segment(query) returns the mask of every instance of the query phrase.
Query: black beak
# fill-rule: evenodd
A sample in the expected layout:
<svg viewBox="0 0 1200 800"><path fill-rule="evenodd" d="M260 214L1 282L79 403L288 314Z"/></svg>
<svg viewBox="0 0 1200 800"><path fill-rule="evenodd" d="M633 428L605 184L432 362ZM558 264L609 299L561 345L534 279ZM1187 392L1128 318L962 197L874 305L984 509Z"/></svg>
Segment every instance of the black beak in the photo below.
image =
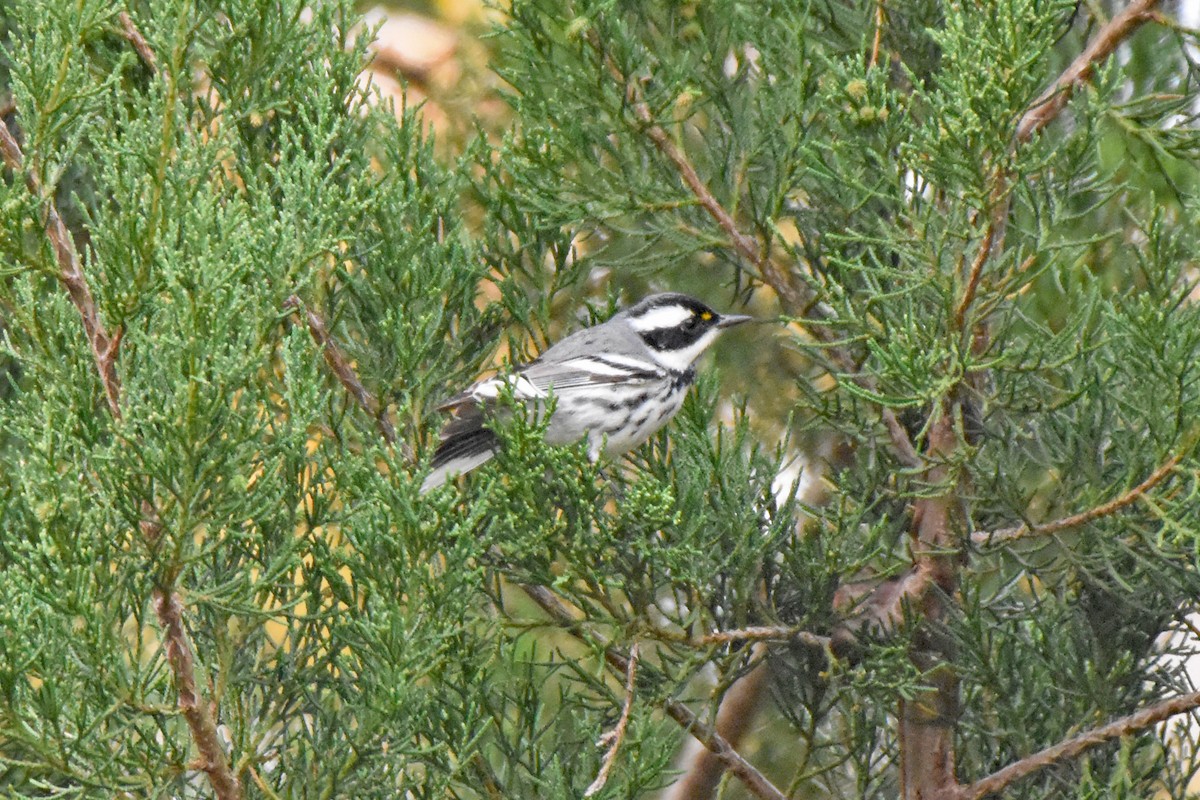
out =
<svg viewBox="0 0 1200 800"><path fill-rule="evenodd" d="M732 314L728 315L721 315L716 326L721 329L729 328L746 322L753 321L753 317L746 315L739 315Z"/></svg>

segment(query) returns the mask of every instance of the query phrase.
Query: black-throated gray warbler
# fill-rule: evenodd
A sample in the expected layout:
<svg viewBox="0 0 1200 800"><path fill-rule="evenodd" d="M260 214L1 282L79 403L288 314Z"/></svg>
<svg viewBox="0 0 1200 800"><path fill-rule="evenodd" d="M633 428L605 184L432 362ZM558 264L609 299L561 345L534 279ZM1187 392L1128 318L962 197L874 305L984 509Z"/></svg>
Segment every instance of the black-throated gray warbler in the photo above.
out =
<svg viewBox="0 0 1200 800"><path fill-rule="evenodd" d="M693 364L724 329L752 319L742 315L720 315L698 301L680 293L653 294L602 323L574 333L547 349L539 357L507 374L480 381L438 408L456 413L444 430L422 493L442 485L452 474L465 473L492 458L499 444L496 434L485 425L504 384L510 386L514 399L538 404L553 392L556 407L546 430L546 442L555 445L571 444L587 436L591 456L620 454L646 441L676 414L695 375Z"/></svg>

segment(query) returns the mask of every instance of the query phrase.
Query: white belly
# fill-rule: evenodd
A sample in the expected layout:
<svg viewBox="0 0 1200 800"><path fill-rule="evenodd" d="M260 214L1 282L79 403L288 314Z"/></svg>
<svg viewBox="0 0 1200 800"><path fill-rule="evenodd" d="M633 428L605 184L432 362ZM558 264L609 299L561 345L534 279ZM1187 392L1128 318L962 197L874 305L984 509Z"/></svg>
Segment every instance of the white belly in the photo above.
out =
<svg viewBox="0 0 1200 800"><path fill-rule="evenodd" d="M666 424L680 410L687 387L677 384L667 386L647 382L628 385L612 391L565 392L559 398L546 435L547 442L556 445L571 444L586 436L592 458L602 453L609 456L620 454L643 443Z"/></svg>

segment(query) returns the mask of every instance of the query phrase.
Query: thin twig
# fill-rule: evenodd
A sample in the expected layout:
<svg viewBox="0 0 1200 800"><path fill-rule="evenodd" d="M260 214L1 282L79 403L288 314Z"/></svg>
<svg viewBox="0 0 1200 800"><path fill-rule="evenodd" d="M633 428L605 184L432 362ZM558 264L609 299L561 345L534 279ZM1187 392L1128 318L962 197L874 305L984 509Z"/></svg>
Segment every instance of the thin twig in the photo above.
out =
<svg viewBox="0 0 1200 800"><path fill-rule="evenodd" d="M629 80L603 46L595 30L590 30L587 40L600 57L613 80L623 87L634 115L643 126L644 133L675 168L684 183L729 239L735 250L757 267L764 281L778 292L788 312L801 316L813 306L817 293L814 288L805 284L798 286L788 278L788 273L773 261L755 238L742 232L733 217L714 196L687 157L662 126L655 121L649 106L642 98L637 85Z"/></svg>
<svg viewBox="0 0 1200 800"><path fill-rule="evenodd" d="M659 701L665 713L674 720L714 754L728 771L738 778L751 793L762 800L786 800L786 796L759 771L734 749L727 740L718 733L714 727L702 721L684 704L672 698ZM521 585L524 592L557 623L581 639L586 637L600 642L603 646L605 659L610 666L622 673L628 671L629 657L613 645L607 644L601 635L586 628L585 622L576 618L556 595L546 587L538 585Z"/></svg>
<svg viewBox="0 0 1200 800"><path fill-rule="evenodd" d="M168 661L171 666L178 698L178 705L188 724L200 756L198 768L206 773L217 797L223 800L235 800L241 797L240 784L229 768L209 705L198 693L194 671L194 660L182 620L183 609L178 596L172 589L155 588L153 603L164 636L164 647Z"/></svg>
<svg viewBox="0 0 1200 800"><path fill-rule="evenodd" d="M1001 791L1016 781L1061 761L1077 757L1089 749L1115 739L1138 732L1177 715L1200 708L1200 691L1160 702L1110 723L1079 735L1019 760L976 782L960 787L954 793L945 796L950 800L976 800Z"/></svg>
<svg viewBox="0 0 1200 800"><path fill-rule="evenodd" d="M794 627L784 626L751 626L746 628L723 631L718 631L698 636L691 636L659 628L652 628L648 633L653 637L698 648L724 644L767 641L796 642L815 649L827 649L830 645L830 638Z"/></svg>
<svg viewBox="0 0 1200 800"><path fill-rule="evenodd" d="M875 27L871 51L868 63L868 69L873 68L877 65L881 48L882 36L886 18L884 4L884 0L876 0L875 17Z"/></svg>
<svg viewBox="0 0 1200 800"><path fill-rule="evenodd" d="M1107 59L1115 49L1143 24L1156 18L1154 11L1160 0L1135 0L1104 25L1083 50L1048 89L1034 101L1022 116L1016 128L1015 141L1019 143L1026 142L1058 116L1078 87L1090 80L1097 64Z"/></svg>
<svg viewBox="0 0 1200 800"><path fill-rule="evenodd" d="M757 267L762 281L776 291L787 313L797 317L818 318L822 315L818 291L798 274L787 270L775 262L755 238L743 232L730 212L724 208L701 178L688 158L662 126L655 121L648 104L642 99L636 84L627 79L593 31L586 37L615 82L624 87L628 102L645 135L674 167L699 204L710 215L732 244L734 249ZM857 384L872 391L876 388L870 376L858 374L854 358L845 348L835 343L834 334L823 325L812 327L813 334L827 345L825 351L833 362ZM898 459L907 467L918 467L921 462L907 433L890 408L881 408L881 416Z"/></svg>
<svg viewBox="0 0 1200 800"><path fill-rule="evenodd" d="M719 631L701 636L697 641L702 645L724 644L759 641L777 641L796 642L815 649L827 649L831 643L829 637L794 628L770 626L753 626L745 628L727 631Z"/></svg>
<svg viewBox="0 0 1200 800"><path fill-rule="evenodd" d="M112 336L106 331L71 236L59 214L53 199L44 189L34 169L27 167L22 151L5 122L0 118L0 155L14 175L22 177L29 192L41 205L45 219L44 230L52 246L58 267L56 277L67 291L81 318L110 411L115 419L120 420L122 416L120 404L120 384L116 369L116 364L122 333L120 329Z"/></svg>
<svg viewBox="0 0 1200 800"><path fill-rule="evenodd" d="M755 724L757 710L766 692L770 671L766 662L767 644L758 641L752 647L747 669L721 696L715 722L715 730L734 747ZM678 780L660 796L660 800L702 800L713 797L725 772L724 764L708 749L697 742L692 747L686 748L679 763L684 767Z"/></svg>
<svg viewBox="0 0 1200 800"><path fill-rule="evenodd" d="M0 118L0 155L16 176L23 176L28 191L42 206L45 217L45 231L53 249L58 267L56 277L66 290L81 319L112 417L119 422L123 417L120 401L120 383L116 367L123 331L122 327L110 334L105 327L71 236L59 214L52 197L44 189L34 169L27 166L23 153L5 122ZM164 633L164 646L178 694L178 701L201 759L200 768L206 773L219 800L238 800L241 796L240 787L226 760L209 704L197 692L194 671L194 657L182 624L182 607L172 586L160 586L154 592L155 610ZM143 519L138 526L147 542L153 545L161 535L162 528L157 511L149 499L141 503Z"/></svg>
<svg viewBox="0 0 1200 800"><path fill-rule="evenodd" d="M639 654L638 644L635 642L630 648L626 678L625 697L620 717L613 731L608 732L601 740L610 742L597 777L584 793L584 797L590 797L599 792L605 785L625 735L631 714L635 692L636 671Z"/></svg>
<svg viewBox="0 0 1200 800"><path fill-rule="evenodd" d="M992 254L996 236L997 227L993 224L989 223L975 258L972 263L963 292L954 313L954 321L956 329L961 331L964 325L967 312L975 298L985 264Z"/></svg>
<svg viewBox="0 0 1200 800"><path fill-rule="evenodd" d="M284 302L284 308L292 310L303 310L309 331L314 341L321 350L327 364L344 387L358 403L374 420L377 428L387 444L394 445L397 439L396 432L387 414L386 409L362 383L345 354L331 336L323 319L314 311L306 307L296 295L292 295Z"/></svg>
<svg viewBox="0 0 1200 800"><path fill-rule="evenodd" d="M1183 454L1178 454L1169 459L1152 473L1145 480L1118 497L1087 510L1030 528L1027 524L993 531L973 533L971 542L981 545L1001 544L1028 537L1050 535L1081 526L1103 517L1111 515L1134 503L1170 475L1182 460Z"/></svg>
<svg viewBox="0 0 1200 800"><path fill-rule="evenodd" d="M153 74L158 74L158 69L156 56L128 13L123 10L118 16L122 29L122 34L132 45L143 61Z"/></svg>

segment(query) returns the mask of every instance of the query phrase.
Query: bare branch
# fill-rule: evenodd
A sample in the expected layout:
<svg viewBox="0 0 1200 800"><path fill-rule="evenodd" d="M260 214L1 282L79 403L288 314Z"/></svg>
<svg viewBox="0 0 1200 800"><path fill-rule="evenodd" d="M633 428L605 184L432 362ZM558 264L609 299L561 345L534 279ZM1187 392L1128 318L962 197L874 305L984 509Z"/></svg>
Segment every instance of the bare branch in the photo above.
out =
<svg viewBox="0 0 1200 800"><path fill-rule="evenodd" d="M1179 464L1183 457L1180 453L1169 459L1138 485L1118 497L1090 509L1031 528L1026 525L986 532L977 532L972 535L972 541L979 545L992 545L1001 544L1028 537L1051 535L1069 529L1078 527L1117 512L1134 503L1170 475Z"/></svg>
<svg viewBox="0 0 1200 800"><path fill-rule="evenodd" d="M896 619L902 618L905 603L911 602L923 620L940 623L946 614L946 599L954 595L959 579L959 544L951 518L959 501L955 491L958 481L949 462L960 446L949 400L942 400L928 434L927 455L931 465L925 472L925 482L931 487L937 487L937 494L914 503L914 534L910 545L914 567L912 578L895 597L893 607L882 612ZM956 787L953 735L958 701L958 683L953 671L944 663L945 653L914 649L909 656L924 675L924 681L929 687L901 701L899 727L901 796L913 800ZM928 591L935 586L941 591Z"/></svg>
<svg viewBox="0 0 1200 800"><path fill-rule="evenodd" d="M609 741L609 747L603 760L601 768L596 778L584 793L584 797L590 797L599 792L605 785L619 749L623 741L631 713L635 691L636 670L639 654L638 645L635 641L630 650L628 666L626 672L626 681L625 696L621 714L614 730L606 733L602 741Z"/></svg>
<svg viewBox="0 0 1200 800"><path fill-rule="evenodd" d="M1155 9L1159 4L1159 0L1135 0L1103 26L1084 49L1045 92L1034 101L1021 117L1015 132L1015 142L1022 143L1028 141L1057 117L1078 87L1090 80L1097 64L1105 60L1141 25L1155 18Z"/></svg>
<svg viewBox="0 0 1200 800"><path fill-rule="evenodd" d="M1194 692L1157 703L1113 722L1086 732L1022 759L978 781L961 787L944 797L954 800L976 800L1001 791L1016 781L1061 761L1077 757L1089 749L1115 739L1138 732L1177 715L1200 708L1200 692Z"/></svg>
<svg viewBox="0 0 1200 800"><path fill-rule="evenodd" d="M122 29L122 36L130 42L143 61L153 74L158 74L158 69L156 56L128 13L123 10L118 16Z"/></svg>
<svg viewBox="0 0 1200 800"><path fill-rule="evenodd" d="M311 336L320 349L331 370L345 388L358 403L374 420L379 433L389 445L395 445L397 438L394 427L387 415L386 409L362 383L345 354L330 335L323 319L314 311L305 307L297 295L292 295L284 303L284 308L303 311Z"/></svg>
<svg viewBox="0 0 1200 800"><path fill-rule="evenodd" d="M178 697L178 705L186 720L200 756L198 768L205 772L219 800L236 800L241 797L241 786L231 771L224 752L209 705L197 692L192 651L185 632L182 620L182 607L178 595L171 591L156 587L153 597L154 608L164 635L164 647L168 661L171 666Z"/></svg>
<svg viewBox="0 0 1200 800"><path fill-rule="evenodd" d="M875 27L870 55L868 62L868 68L874 68L878 63L881 47L883 30L886 20L886 13L884 4L884 0L876 0L875 17Z"/></svg>
<svg viewBox="0 0 1200 800"><path fill-rule="evenodd" d="M715 722L716 731L735 747L755 723L757 709L765 693L770 670L765 661L766 645L760 641L754 645L751 657L752 668L731 685L721 698ZM680 778L663 793L660 800L703 800L714 796L725 770L724 764L713 752L694 740L693 745L685 749L678 763L682 770Z"/></svg>
<svg viewBox="0 0 1200 800"><path fill-rule="evenodd" d="M28 191L42 205L45 232L52 246L58 267L56 277L67 291L81 318L110 411L115 419L120 420L122 416L120 405L120 384L116 367L122 332L110 335L105 328L70 233L61 219L53 199L43 188L35 171L27 166L21 149L5 122L0 118L0 155L14 175L23 178Z"/></svg>
<svg viewBox="0 0 1200 800"><path fill-rule="evenodd" d="M981 278L984 266L992 254L996 238L997 226L989 223L976 255L972 263L963 292L956 307L954 315L955 329L962 330L965 323L967 312L974 301ZM1004 214L1007 216L1007 207Z"/></svg>
<svg viewBox="0 0 1200 800"><path fill-rule="evenodd" d="M751 793L762 800L786 800L786 796L741 755L732 746L714 727L703 722L684 704L676 700L667 699L660 701L664 711L715 755L725 769L737 777ZM524 592L556 622L578 637L583 639L585 631L588 638L604 643L604 637L587 628L585 621L577 619L560 599L546 587L537 585L521 585ZM610 666L623 673L629 669L629 658L614 645L604 644L605 659Z"/></svg>

